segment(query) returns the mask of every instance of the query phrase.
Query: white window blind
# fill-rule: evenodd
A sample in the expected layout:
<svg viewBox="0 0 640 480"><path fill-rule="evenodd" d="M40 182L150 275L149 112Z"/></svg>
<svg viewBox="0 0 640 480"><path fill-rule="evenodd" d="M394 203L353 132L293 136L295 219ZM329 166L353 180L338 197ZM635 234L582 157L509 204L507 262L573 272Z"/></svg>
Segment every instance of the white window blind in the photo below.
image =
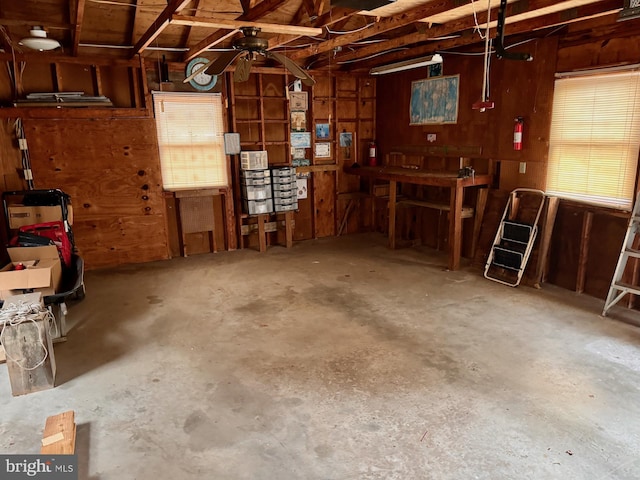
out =
<svg viewBox="0 0 640 480"><path fill-rule="evenodd" d="M153 96L163 183L165 190L173 190L228 186L227 161L224 151L224 128L222 98L220 94L165 92L153 92Z"/></svg>
<svg viewBox="0 0 640 480"><path fill-rule="evenodd" d="M630 209L633 202L640 141L640 71L621 72L557 79L555 83L547 176L547 192L558 196L621 209Z"/></svg>

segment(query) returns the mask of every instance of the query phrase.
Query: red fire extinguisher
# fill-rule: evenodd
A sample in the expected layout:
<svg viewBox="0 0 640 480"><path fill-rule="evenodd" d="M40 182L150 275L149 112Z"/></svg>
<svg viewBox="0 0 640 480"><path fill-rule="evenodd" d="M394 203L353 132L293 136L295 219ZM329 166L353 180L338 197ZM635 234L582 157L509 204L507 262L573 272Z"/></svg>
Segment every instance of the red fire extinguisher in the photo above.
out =
<svg viewBox="0 0 640 480"><path fill-rule="evenodd" d="M516 117L515 120L513 140L513 146L514 150L518 151L522 150L523 131L523 127L524 121L523 117Z"/></svg>
<svg viewBox="0 0 640 480"><path fill-rule="evenodd" d="M376 166L377 164L377 149L375 141L371 141L369 144L369 165L372 166Z"/></svg>

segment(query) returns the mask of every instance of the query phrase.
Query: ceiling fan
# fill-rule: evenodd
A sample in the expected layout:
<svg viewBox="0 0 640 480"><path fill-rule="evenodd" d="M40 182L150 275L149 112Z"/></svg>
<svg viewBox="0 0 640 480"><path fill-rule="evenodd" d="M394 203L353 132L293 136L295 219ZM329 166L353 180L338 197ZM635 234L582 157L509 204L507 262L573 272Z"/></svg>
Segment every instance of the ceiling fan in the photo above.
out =
<svg viewBox="0 0 640 480"><path fill-rule="evenodd" d="M305 85L310 86L315 85L315 80L295 62L284 55L267 50L269 44L268 39L257 36L261 29L257 27L241 27L240 29L244 36L233 41L233 49L223 53L214 61L207 64L192 72L182 83L187 83L201 73L209 75L220 75L237 59L234 75L234 81L239 82L248 80L251 66L259 54L269 59L273 59L281 64Z"/></svg>

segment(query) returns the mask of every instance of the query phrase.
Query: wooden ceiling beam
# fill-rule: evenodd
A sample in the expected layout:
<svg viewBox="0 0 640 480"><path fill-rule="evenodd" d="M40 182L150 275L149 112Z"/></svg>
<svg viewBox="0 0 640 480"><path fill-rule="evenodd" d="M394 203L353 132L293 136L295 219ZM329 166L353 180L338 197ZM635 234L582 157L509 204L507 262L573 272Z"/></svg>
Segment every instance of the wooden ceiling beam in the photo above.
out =
<svg viewBox="0 0 640 480"><path fill-rule="evenodd" d="M517 22L505 24L505 36L527 33L536 30L557 27L589 18L595 15L603 15L617 12L621 10L622 6L619 0L604 0L598 2L528 19ZM387 64L410 59L440 51L440 52L479 43L479 38L466 32L461 37L449 40L438 41L406 51L389 54L368 61L364 61L357 64L358 68L370 68L383 64ZM490 29L490 37L496 37L496 27Z"/></svg>
<svg viewBox="0 0 640 480"><path fill-rule="evenodd" d="M138 12L139 10L138 6L139 2L139 0L134 0L134 6L135 4L134 13L134 17L132 22L132 26L129 38L129 44L134 45L136 40L136 33L139 20Z"/></svg>
<svg viewBox="0 0 640 480"><path fill-rule="evenodd" d="M183 37L184 41L181 43L186 46L190 45L190 40L192 33L192 27L187 27ZM200 6L201 0L194 0L192 8L194 9L193 11L193 15L195 16L199 16L200 10Z"/></svg>
<svg viewBox="0 0 640 480"><path fill-rule="evenodd" d="M314 0L302 0L302 5L306 11L310 19L313 19L317 18L316 7Z"/></svg>
<svg viewBox="0 0 640 480"><path fill-rule="evenodd" d="M243 10L243 14L245 14L250 10L251 6L251 0L240 0L241 6Z"/></svg>
<svg viewBox="0 0 640 480"><path fill-rule="evenodd" d="M235 35L235 31L230 32L226 31L219 31L208 36L189 49L183 56L182 61L187 62L194 58L202 52L211 47L225 40L231 36ZM262 2L237 19L241 21L254 21L278 9L286 0L263 0Z"/></svg>
<svg viewBox="0 0 640 480"><path fill-rule="evenodd" d="M296 35L317 35L322 33L322 29L318 28L266 23L208 18L201 18L190 16L173 15L169 22L173 25L195 26L200 27L221 29L234 30L245 27L253 27L260 28L263 32Z"/></svg>
<svg viewBox="0 0 640 480"><path fill-rule="evenodd" d="M72 55L77 57L79 45L82 26L86 1L87 0L75 0L75 25L73 31L73 36Z"/></svg>
<svg viewBox="0 0 640 480"><path fill-rule="evenodd" d="M46 29L50 29L71 30L75 28L74 24L70 23L54 22L43 20L20 20L16 19L0 18L0 25L9 26L41 26Z"/></svg>
<svg viewBox="0 0 640 480"><path fill-rule="evenodd" d="M172 16L184 8L192 0L172 0L145 32L136 43L133 50L133 56L143 52L147 46L161 34L164 29L168 26Z"/></svg>
<svg viewBox="0 0 640 480"><path fill-rule="evenodd" d="M338 21L342 19L350 17L359 12L353 9L342 7L335 7L326 12L321 14L313 23L314 26L327 26L333 24Z"/></svg>
<svg viewBox="0 0 640 480"><path fill-rule="evenodd" d="M335 48L360 41L373 36L385 33L389 31L409 25L417 21L469 4L473 0L436 0L419 6L397 15L385 18L372 24L369 28L359 31L332 38L321 43L296 52L289 56L293 59L303 59L315 55L334 50Z"/></svg>
<svg viewBox="0 0 640 480"><path fill-rule="evenodd" d="M354 60L378 54L384 51L396 49L457 33L475 27L476 23L474 16L469 16L460 18L447 23L429 28L427 24L421 23L416 24L419 31L372 45L360 47L353 51L340 53L332 59L331 63ZM507 5L506 16L509 23L517 21L517 16L562 3L555 0L520 0ZM481 11L476 14L478 24L483 26L487 21L487 11ZM496 21L499 7L494 7L491 12L490 18ZM323 60L314 63L314 67L319 68L330 62ZM569 8L571 0L565 2Z"/></svg>
<svg viewBox="0 0 640 480"><path fill-rule="evenodd" d="M325 14L321 15L314 21L311 23L316 27L325 27L333 25L339 22L345 21L359 12L356 10L339 7L332 10L333 15ZM293 36L295 37L280 35L279 36L275 36L269 39L269 50L285 45L301 37L302 36ZM302 6L298 13L302 10L304 10ZM300 22L292 22L293 23L302 23Z"/></svg>

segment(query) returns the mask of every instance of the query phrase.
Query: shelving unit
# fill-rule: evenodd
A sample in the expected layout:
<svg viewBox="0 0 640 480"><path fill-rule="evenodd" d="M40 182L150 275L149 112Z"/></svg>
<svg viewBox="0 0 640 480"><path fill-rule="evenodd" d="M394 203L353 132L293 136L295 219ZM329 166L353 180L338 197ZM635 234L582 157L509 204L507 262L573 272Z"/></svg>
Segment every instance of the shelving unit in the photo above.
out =
<svg viewBox="0 0 640 480"><path fill-rule="evenodd" d="M290 150L288 101L286 95L286 76L278 74L254 73L247 82L235 83L229 77L230 96L232 102L230 111L232 130L241 134L241 148L248 150L267 150L269 155L271 165L290 165Z"/></svg>
<svg viewBox="0 0 640 480"><path fill-rule="evenodd" d="M291 166L290 143L290 122L288 100L286 93L288 76L282 74L257 72L252 74L247 82L235 83L232 78L228 77L230 105L229 109L231 130L240 134L241 140L240 146L244 150L267 150L270 166ZM237 216L237 225L242 238L248 238L249 245L257 235L257 247L262 253L270 243L281 243L290 249L293 239L294 212L263 214L250 216L245 213ZM239 163L236 158L233 168L236 188L238 187L240 175ZM239 195L236 195L236 212L242 212L242 206ZM241 239L240 248L245 247L245 241Z"/></svg>
<svg viewBox="0 0 640 480"><path fill-rule="evenodd" d="M330 138L326 141L331 143L331 158L317 158L314 154L312 164L318 168L326 167L326 171L314 173L313 190L317 201L327 202L328 187L324 187L320 193L315 185L331 182L334 195L332 206L334 213L334 224L318 224L318 217L314 214L314 229L315 237L333 235L339 231L343 233L354 232L373 223L373 219L367 216L371 209L365 208L367 202L354 200L354 194L361 190L359 179L343 173L344 167L349 167L356 161L363 164L369 142L374 141L375 129L375 106L376 84L374 78L349 75L336 75L320 79L312 89L312 106L309 121L314 150L318 140L315 134L315 124L320 123L330 123ZM340 147L339 138L341 132L349 132L354 135L352 148Z"/></svg>

